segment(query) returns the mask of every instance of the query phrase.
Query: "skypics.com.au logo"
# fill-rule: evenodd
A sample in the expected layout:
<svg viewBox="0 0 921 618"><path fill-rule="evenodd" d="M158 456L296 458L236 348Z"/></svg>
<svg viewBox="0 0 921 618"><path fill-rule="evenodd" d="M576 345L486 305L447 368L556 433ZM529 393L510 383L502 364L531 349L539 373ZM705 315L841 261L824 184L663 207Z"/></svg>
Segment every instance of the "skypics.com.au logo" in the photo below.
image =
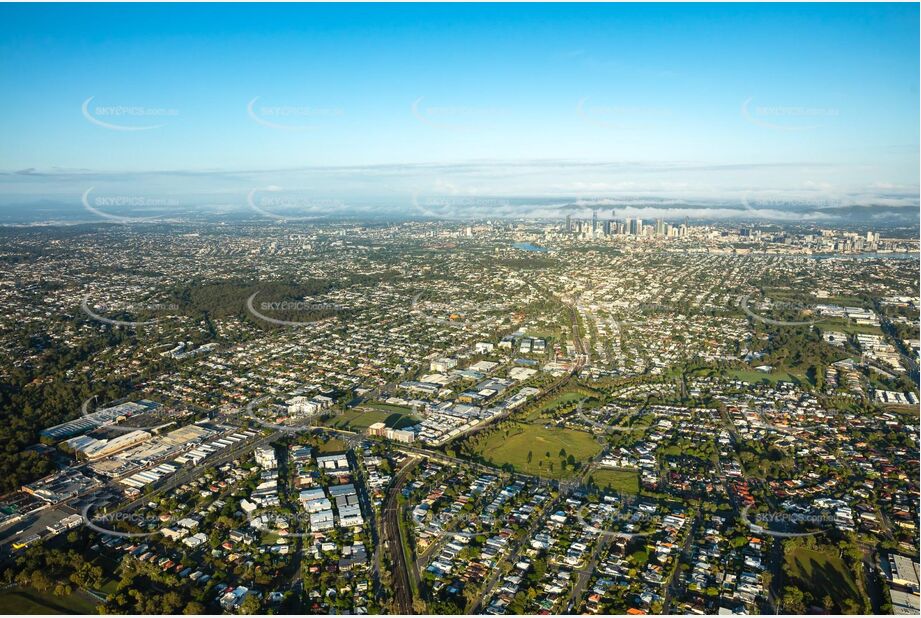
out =
<svg viewBox="0 0 921 618"><path fill-rule="evenodd" d="M507 114L504 110L498 108L464 105L430 105L425 102L426 96L420 96L411 102L410 111L413 117L422 124L435 129L446 131L468 132L479 131L488 129L488 121Z"/></svg>
<svg viewBox="0 0 921 618"><path fill-rule="evenodd" d="M91 502L83 508L81 515L86 526L96 532L106 535L123 538L147 538L159 534L168 527L171 518L164 519L159 516L120 512L96 514L91 513L95 505ZM136 531L119 529L120 527L135 528L146 528L146 531Z"/></svg>
<svg viewBox="0 0 921 618"><path fill-rule="evenodd" d="M313 221L343 214L348 211L348 206L344 201L331 198L321 198L299 195L286 192L279 186L271 185L262 188L253 189L248 192L246 200L249 208L262 216L282 222L292 222ZM268 192L272 195L263 195Z"/></svg>
<svg viewBox="0 0 921 618"><path fill-rule="evenodd" d="M752 319L770 325L795 327L816 325L820 320L813 317L816 313L815 308L805 304L790 300L773 300L764 296L759 299L752 299L756 292L751 292L740 297L738 303L743 312ZM780 319L763 315L766 313L788 316L795 316L809 319Z"/></svg>
<svg viewBox="0 0 921 618"><path fill-rule="evenodd" d="M289 327L304 327L325 320L336 318L337 314L347 310L346 307L333 303L284 300L280 301L261 301L257 309L255 302L256 297L260 294L258 290L249 296L245 304L246 310L255 318L268 324ZM285 319L296 315L299 319ZM271 313L274 313L280 317L274 317Z"/></svg>
<svg viewBox="0 0 921 618"><path fill-rule="evenodd" d="M157 313L162 314L175 312L180 308L174 303L160 303L162 302L115 304L96 304L90 305L90 297L86 296L81 302L80 309L86 316L98 322L118 327L138 327L155 325L168 316L163 316L142 320L133 320L110 318L103 314L113 315L143 313Z"/></svg>
<svg viewBox="0 0 921 618"><path fill-rule="evenodd" d="M759 513L754 515L755 522L751 521L749 514L751 506L745 506L740 513L740 520L749 526L750 530L755 533L778 538L792 538L812 536L826 533L833 528L834 518L822 514L776 513ZM783 530L778 528L791 528L812 527L819 526L820 529L811 531Z"/></svg>
<svg viewBox="0 0 921 618"><path fill-rule="evenodd" d="M746 121L761 127L779 131L808 131L820 128L830 119L840 117L840 111L836 108L822 107L779 105L753 105L754 97L749 97L741 104L740 114Z"/></svg>
<svg viewBox="0 0 921 618"><path fill-rule="evenodd" d="M140 212L159 211L166 209L175 209L180 206L180 201L170 198L153 198L141 195L129 195L121 194L90 197L96 187L90 187L82 194L81 203L87 211L103 219L123 224L140 223L152 223L164 221L164 217L160 215L148 216L141 216L118 214L109 211L123 212L127 211L134 213Z"/></svg>
<svg viewBox="0 0 921 618"><path fill-rule="evenodd" d="M257 95L249 101L246 107L248 117L254 122L264 127L276 130L294 132L311 130L317 128L320 120L342 117L345 112L340 108L323 108L304 105L256 105L262 97Z"/></svg>
<svg viewBox="0 0 921 618"><path fill-rule="evenodd" d="M139 105L125 105L121 104L109 105L91 105L96 96L91 96L82 102L81 110L83 117L93 125L112 131L129 132L145 131L161 128L167 124L161 119L176 117L180 111L174 108L150 107Z"/></svg>
<svg viewBox="0 0 921 618"><path fill-rule="evenodd" d="M426 196L413 192L411 202L413 211L424 218L438 220L467 220L499 215L509 211L511 204L507 199L457 195L439 196Z"/></svg>

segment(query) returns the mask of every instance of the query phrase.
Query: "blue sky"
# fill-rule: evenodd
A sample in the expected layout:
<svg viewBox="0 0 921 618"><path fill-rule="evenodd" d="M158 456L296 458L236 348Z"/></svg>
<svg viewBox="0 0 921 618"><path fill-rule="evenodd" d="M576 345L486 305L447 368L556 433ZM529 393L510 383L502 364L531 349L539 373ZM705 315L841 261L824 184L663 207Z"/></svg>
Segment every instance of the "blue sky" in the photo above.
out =
<svg viewBox="0 0 921 618"><path fill-rule="evenodd" d="M442 5L235 5L128 5L0 6L0 173L0 191L17 199L73 195L79 187L110 185L112 191L175 192L232 200L248 187L275 187L331 194L403 193L472 195L577 196L593 199L695 198L827 201L917 203L919 131L918 5L911 5Z"/></svg>

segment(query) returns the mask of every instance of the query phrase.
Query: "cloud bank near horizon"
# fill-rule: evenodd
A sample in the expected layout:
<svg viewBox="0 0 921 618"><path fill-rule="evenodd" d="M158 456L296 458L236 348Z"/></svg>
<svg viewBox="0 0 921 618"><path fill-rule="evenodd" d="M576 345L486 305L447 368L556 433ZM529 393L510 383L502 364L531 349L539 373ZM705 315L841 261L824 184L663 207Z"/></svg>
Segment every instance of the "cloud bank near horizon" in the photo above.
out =
<svg viewBox="0 0 921 618"><path fill-rule="evenodd" d="M229 170L100 171L83 169L25 169L0 172L0 204L6 212L3 219L9 222L12 208L23 207L34 221L45 211L50 219L94 214L86 209L89 200L102 211L140 216L154 212L176 217L250 213L281 218L313 218L399 216L447 219L590 217L593 210L601 217L732 219L779 221L846 222L850 219L917 223L919 219L919 189L874 178L872 169L814 163L717 164L694 162L653 163L556 160L491 161Z"/></svg>

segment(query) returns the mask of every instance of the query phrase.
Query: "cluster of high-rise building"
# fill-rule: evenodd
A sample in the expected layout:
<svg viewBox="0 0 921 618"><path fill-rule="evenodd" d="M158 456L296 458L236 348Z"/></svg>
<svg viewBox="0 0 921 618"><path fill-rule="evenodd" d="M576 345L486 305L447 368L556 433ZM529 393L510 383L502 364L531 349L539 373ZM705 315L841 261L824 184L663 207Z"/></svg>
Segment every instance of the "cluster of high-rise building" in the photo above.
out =
<svg viewBox="0 0 921 618"><path fill-rule="evenodd" d="M612 218L599 220L598 211L593 211L591 218L579 219L567 214L561 235L581 240L620 239L691 239L705 243L757 245L777 251L792 253L853 253L914 251L914 245L908 240L896 238L881 238L878 231L859 232L836 229L780 230L768 225L763 229L758 225L704 224L691 227L687 216L681 224L667 222L660 217L651 222L638 217L615 218L612 210ZM545 227L545 234L557 235L561 230L558 224Z"/></svg>
<svg viewBox="0 0 921 618"><path fill-rule="evenodd" d="M905 243L897 239L881 239L878 231L868 231L863 233L830 229L823 229L801 234L792 233L787 231L777 232L765 232L755 227L741 227L737 235L740 241L757 243L766 242L810 249L815 252L825 252L846 253L903 250L907 248Z"/></svg>
<svg viewBox="0 0 921 618"><path fill-rule="evenodd" d="M689 227L687 219L681 225L674 225L658 218L651 224L645 224L642 218L625 218L621 220L614 218L604 220L599 223L597 211L593 211L591 221L578 219L573 219L571 215L567 215L565 226L566 233L591 238L599 238L612 236L683 237L687 235Z"/></svg>

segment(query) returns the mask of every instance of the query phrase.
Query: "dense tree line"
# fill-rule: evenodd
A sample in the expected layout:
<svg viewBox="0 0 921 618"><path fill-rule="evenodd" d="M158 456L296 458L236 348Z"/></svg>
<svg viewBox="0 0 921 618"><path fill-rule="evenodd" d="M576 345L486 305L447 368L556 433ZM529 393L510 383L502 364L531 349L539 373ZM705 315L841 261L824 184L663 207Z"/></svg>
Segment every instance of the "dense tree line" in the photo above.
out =
<svg viewBox="0 0 921 618"><path fill-rule="evenodd" d="M111 329L71 347L56 343L42 344L41 361L32 366L16 366L11 369L7 378L0 383L0 493L13 490L24 484L51 472L54 468L47 458L28 448L39 441L38 432L43 428L54 425L79 415L82 402L96 394L101 401L116 399L125 394L130 385L125 380L98 379L86 374L67 374L68 370L96 355L123 342L127 336L123 331ZM29 341L43 341L39 332L32 332Z"/></svg>
<svg viewBox="0 0 921 618"><path fill-rule="evenodd" d="M3 580L6 585L15 584L25 588L30 587L40 592L52 593L56 596L68 596L77 589L92 589L101 583L103 575L102 568L94 565L85 559L82 554L72 549L68 551L48 548L39 545L28 550L16 560L15 569L7 568L3 573Z"/></svg>

